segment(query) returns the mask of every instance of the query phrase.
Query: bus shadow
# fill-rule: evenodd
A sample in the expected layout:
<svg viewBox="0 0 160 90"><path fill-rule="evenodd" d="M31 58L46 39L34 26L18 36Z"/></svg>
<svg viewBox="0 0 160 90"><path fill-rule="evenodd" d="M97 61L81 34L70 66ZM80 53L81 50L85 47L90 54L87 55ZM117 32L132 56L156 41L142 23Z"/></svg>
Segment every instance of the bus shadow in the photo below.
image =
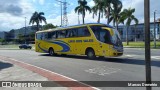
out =
<svg viewBox="0 0 160 90"><path fill-rule="evenodd" d="M62 56L62 55L51 56L48 54L41 54L40 56L54 57L69 58L75 59L88 60L96 61L105 62L120 63L126 64L141 65L145 65L145 60L139 59L135 59L125 58L119 57L121 58L115 57L117 58L102 58L96 57L96 58L92 60L93 59L89 59L85 56L81 56L71 55ZM160 61L151 60L151 65L153 66L160 67Z"/></svg>

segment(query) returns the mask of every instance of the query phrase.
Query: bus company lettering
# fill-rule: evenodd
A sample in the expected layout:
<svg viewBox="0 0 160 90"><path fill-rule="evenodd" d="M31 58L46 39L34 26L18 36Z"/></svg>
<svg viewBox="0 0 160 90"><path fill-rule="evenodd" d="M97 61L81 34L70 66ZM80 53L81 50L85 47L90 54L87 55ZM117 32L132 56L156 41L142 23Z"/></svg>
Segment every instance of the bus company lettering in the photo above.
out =
<svg viewBox="0 0 160 90"><path fill-rule="evenodd" d="M76 43L89 42L93 42L93 39L87 39L83 40L70 40L67 42L72 43Z"/></svg>

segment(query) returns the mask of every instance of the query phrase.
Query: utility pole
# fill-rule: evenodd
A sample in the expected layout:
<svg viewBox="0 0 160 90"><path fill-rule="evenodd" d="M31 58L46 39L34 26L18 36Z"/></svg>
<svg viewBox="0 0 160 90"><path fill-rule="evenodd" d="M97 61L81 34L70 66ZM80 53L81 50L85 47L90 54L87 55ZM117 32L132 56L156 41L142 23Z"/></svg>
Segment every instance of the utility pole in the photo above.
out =
<svg viewBox="0 0 160 90"><path fill-rule="evenodd" d="M61 28L63 26L67 26L68 22L67 13L67 4L66 0L63 1L65 2L58 0L55 1L62 3L61 4ZM62 17L62 4L63 6L63 20Z"/></svg>
<svg viewBox="0 0 160 90"><path fill-rule="evenodd" d="M156 48L156 29L155 31L156 27L156 9L154 12L154 48Z"/></svg>
<svg viewBox="0 0 160 90"><path fill-rule="evenodd" d="M150 0L144 0L144 17L145 25L144 23L145 27L145 62L146 76L146 82L147 84L151 84L151 63L150 48ZM146 90L152 90L152 88L150 87L146 87Z"/></svg>
<svg viewBox="0 0 160 90"><path fill-rule="evenodd" d="M67 26L68 24L67 9L67 4L66 0L64 0L63 5L63 26Z"/></svg>
<svg viewBox="0 0 160 90"><path fill-rule="evenodd" d="M62 6L63 2L58 0L55 1L60 2L61 8L60 7L61 11L61 28L62 26Z"/></svg>

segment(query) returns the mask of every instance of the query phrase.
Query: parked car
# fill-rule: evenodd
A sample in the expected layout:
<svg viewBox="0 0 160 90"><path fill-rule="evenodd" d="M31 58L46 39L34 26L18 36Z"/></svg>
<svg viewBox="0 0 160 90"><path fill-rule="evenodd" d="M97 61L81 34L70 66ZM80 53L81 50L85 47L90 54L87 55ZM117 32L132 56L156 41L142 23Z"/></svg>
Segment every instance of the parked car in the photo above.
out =
<svg viewBox="0 0 160 90"><path fill-rule="evenodd" d="M32 49L32 46L31 46L27 44L22 44L18 47L21 49Z"/></svg>

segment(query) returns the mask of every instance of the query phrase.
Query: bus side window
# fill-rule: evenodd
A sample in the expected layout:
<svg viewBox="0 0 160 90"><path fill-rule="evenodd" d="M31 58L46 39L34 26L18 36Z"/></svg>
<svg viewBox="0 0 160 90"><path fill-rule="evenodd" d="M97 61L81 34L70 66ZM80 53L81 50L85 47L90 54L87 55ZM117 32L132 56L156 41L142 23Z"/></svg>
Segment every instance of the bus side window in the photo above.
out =
<svg viewBox="0 0 160 90"><path fill-rule="evenodd" d="M66 36L64 37L68 38L71 37L71 30L66 30Z"/></svg>
<svg viewBox="0 0 160 90"><path fill-rule="evenodd" d="M92 26L91 28L97 39L100 40L100 31L102 29L96 26Z"/></svg>
<svg viewBox="0 0 160 90"><path fill-rule="evenodd" d="M64 31L57 31L57 38L65 38L66 34L66 31L62 30Z"/></svg>
<svg viewBox="0 0 160 90"><path fill-rule="evenodd" d="M41 38L42 40L46 40L48 37L48 33L42 33L42 37Z"/></svg>
<svg viewBox="0 0 160 90"><path fill-rule="evenodd" d="M72 29L70 32L70 37L76 37L77 35L77 29Z"/></svg>
<svg viewBox="0 0 160 90"><path fill-rule="evenodd" d="M100 41L106 43L110 44L108 43L112 42L110 40L111 35L110 37L110 32L107 30L103 30L103 28L100 32Z"/></svg>
<svg viewBox="0 0 160 90"><path fill-rule="evenodd" d="M69 30L66 30L66 36L64 37L68 38L69 36Z"/></svg>
<svg viewBox="0 0 160 90"><path fill-rule="evenodd" d="M90 36L91 35L88 29L88 28L85 27L84 30L84 36Z"/></svg>
<svg viewBox="0 0 160 90"><path fill-rule="evenodd" d="M56 32L52 32L52 39L56 39Z"/></svg>
<svg viewBox="0 0 160 90"><path fill-rule="evenodd" d="M41 40L42 40L42 34L41 33L37 33L36 35L36 39Z"/></svg>
<svg viewBox="0 0 160 90"><path fill-rule="evenodd" d="M56 39L56 32L55 31L53 32L48 32L48 39L52 40L50 39Z"/></svg>

